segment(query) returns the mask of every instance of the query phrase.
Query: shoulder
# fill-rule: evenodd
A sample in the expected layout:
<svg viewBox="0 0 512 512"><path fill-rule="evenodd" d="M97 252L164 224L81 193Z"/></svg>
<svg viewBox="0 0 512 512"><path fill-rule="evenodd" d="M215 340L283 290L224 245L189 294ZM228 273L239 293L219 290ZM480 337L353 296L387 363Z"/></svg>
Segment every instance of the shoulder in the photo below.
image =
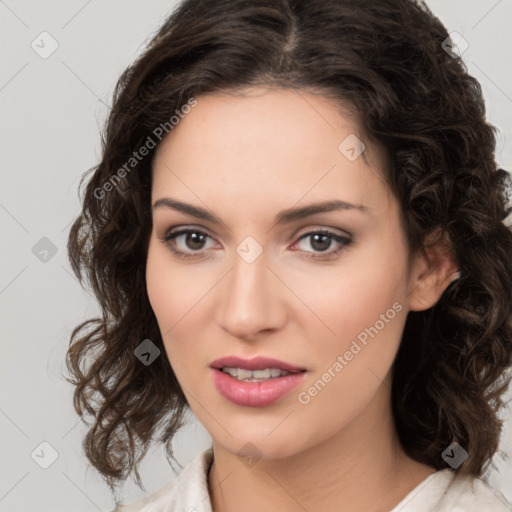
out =
<svg viewBox="0 0 512 512"><path fill-rule="evenodd" d="M453 478L452 483L440 503L443 506L442 511L447 510L454 512L479 512L484 510L490 512L512 512L512 504L508 502L503 493L492 489L484 479L474 477L467 475L460 475ZM450 472L452 470L445 470Z"/></svg>
<svg viewBox="0 0 512 512"><path fill-rule="evenodd" d="M213 455L212 447L210 447L197 455L190 463L185 466L179 476L166 484L150 496L131 504L119 506L111 512L173 512L177 510L185 512L211 512L211 505L208 490L207 474Z"/></svg>
<svg viewBox="0 0 512 512"><path fill-rule="evenodd" d="M468 475L458 474L449 469L445 469L436 472L423 481L412 491L391 511L414 512L512 512L512 506L500 492L494 490L482 479Z"/></svg>

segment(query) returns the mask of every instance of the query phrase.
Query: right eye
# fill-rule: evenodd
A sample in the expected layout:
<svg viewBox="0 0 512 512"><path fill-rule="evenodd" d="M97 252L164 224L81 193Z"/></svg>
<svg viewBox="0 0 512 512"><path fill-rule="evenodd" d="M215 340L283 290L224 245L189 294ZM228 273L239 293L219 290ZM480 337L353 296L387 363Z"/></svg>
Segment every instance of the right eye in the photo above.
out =
<svg viewBox="0 0 512 512"><path fill-rule="evenodd" d="M168 232L160 241L163 243L167 244L171 251L179 257L185 259L197 258L202 256L202 252L206 249L205 245L208 239L213 240L209 235L197 229L187 228L189 229L176 229L178 230Z"/></svg>

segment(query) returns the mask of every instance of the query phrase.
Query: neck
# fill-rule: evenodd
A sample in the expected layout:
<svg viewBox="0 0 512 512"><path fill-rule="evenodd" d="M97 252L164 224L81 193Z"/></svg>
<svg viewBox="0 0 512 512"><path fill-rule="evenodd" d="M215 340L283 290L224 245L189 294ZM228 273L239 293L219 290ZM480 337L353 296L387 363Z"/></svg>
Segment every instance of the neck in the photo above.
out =
<svg viewBox="0 0 512 512"><path fill-rule="evenodd" d="M332 436L288 457L276 459L264 456L250 467L246 466L234 452L214 442L213 446L214 460L209 473L208 482L213 512L254 512L268 509L268 503L272 504L271 508L283 512L295 512L307 510L322 510L326 512L388 512L422 481L436 470L408 458L399 444L392 418L388 387L383 383L371 405L348 425Z"/></svg>

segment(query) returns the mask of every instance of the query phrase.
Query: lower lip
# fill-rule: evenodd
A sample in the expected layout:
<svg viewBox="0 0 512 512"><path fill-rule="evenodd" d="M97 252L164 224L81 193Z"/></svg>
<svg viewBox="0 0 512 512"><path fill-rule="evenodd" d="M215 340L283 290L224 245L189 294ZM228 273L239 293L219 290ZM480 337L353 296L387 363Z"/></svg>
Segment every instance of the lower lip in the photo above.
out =
<svg viewBox="0 0 512 512"><path fill-rule="evenodd" d="M302 382L307 375L306 371L291 374L259 382L247 382L237 380L228 374L218 369L211 369L211 375L214 383L218 391L227 399L236 405L254 407L261 407L269 405L277 401L283 397Z"/></svg>

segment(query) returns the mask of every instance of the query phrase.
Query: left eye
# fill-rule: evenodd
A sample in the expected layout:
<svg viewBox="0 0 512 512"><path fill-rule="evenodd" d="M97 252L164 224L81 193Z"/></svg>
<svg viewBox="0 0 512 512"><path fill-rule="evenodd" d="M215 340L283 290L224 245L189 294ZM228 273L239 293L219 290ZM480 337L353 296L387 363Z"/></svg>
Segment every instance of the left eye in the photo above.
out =
<svg viewBox="0 0 512 512"><path fill-rule="evenodd" d="M307 257L322 257L324 254L329 255L337 254L343 250L347 246L351 243L351 239L329 231L319 231L315 232L309 232L300 237L300 238L296 245L303 241L309 240L309 244L313 251L304 250L307 253L311 253ZM329 250L334 241L338 246L338 248L330 251Z"/></svg>

